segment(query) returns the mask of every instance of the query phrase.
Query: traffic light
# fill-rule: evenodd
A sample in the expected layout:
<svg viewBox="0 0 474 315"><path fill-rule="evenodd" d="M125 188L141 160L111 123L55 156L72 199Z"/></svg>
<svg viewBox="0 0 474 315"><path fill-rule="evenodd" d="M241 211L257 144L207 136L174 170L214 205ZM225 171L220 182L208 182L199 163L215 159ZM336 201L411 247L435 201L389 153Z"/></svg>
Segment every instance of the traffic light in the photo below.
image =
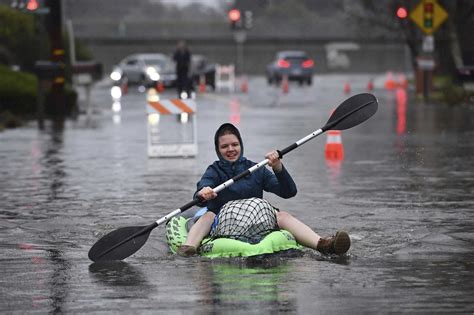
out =
<svg viewBox="0 0 474 315"><path fill-rule="evenodd" d="M12 0L11 4L11 8L25 12L31 13L37 15L45 15L49 13L50 11L49 7L45 4L45 0Z"/></svg>
<svg viewBox="0 0 474 315"><path fill-rule="evenodd" d="M396 14L399 19L403 19L407 18L408 14L408 12L406 8L404 7L399 7L396 12Z"/></svg>
<svg viewBox="0 0 474 315"><path fill-rule="evenodd" d="M253 12L248 10L244 12L244 28L247 29L251 29L253 26Z"/></svg>
<svg viewBox="0 0 474 315"><path fill-rule="evenodd" d="M37 0L29 0L27 3L26 8L30 11L34 11L38 9L39 5Z"/></svg>
<svg viewBox="0 0 474 315"><path fill-rule="evenodd" d="M432 28L433 26L433 3L431 2L427 2L423 4L423 23L426 28Z"/></svg>
<svg viewBox="0 0 474 315"><path fill-rule="evenodd" d="M232 29L236 29L241 27L241 14L239 10L237 9L233 9L228 12L228 17L230 22L231 28Z"/></svg>

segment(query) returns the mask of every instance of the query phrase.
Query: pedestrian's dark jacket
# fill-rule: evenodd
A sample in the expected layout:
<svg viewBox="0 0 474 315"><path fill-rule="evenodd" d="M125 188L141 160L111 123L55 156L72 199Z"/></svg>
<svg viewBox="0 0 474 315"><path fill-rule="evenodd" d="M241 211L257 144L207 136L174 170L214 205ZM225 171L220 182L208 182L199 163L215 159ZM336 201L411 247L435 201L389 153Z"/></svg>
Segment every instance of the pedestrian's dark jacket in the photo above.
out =
<svg viewBox="0 0 474 315"><path fill-rule="evenodd" d="M190 50L184 49L182 50L177 50L174 52L173 59L175 61L176 65L176 71L178 75L183 74L187 74L189 71L191 60L191 55L189 51Z"/></svg>
<svg viewBox="0 0 474 315"><path fill-rule="evenodd" d="M264 166L260 168L246 177L241 179L230 186L219 192L217 197L201 204L201 206L206 206L208 210L217 214L225 203L232 200L243 199L254 197L263 198L263 191L271 192L283 198L287 199L296 195L297 191L296 185L284 165L280 173L275 174ZM243 156L243 144L238 130L234 127L241 146L241 154L239 158L236 162L230 162L224 159L219 153L218 146L217 131L215 139L216 150L219 160L215 162L208 167L197 185L196 198L198 192L203 188L207 186L214 188L235 176L245 171L257 163L249 160Z"/></svg>

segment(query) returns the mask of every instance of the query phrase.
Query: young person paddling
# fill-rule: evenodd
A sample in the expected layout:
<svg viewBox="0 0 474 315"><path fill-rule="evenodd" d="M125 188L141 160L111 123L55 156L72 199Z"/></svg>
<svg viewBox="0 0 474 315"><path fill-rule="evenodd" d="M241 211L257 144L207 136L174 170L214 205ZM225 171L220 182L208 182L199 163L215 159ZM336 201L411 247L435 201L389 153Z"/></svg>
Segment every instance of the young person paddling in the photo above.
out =
<svg viewBox="0 0 474 315"><path fill-rule="evenodd" d="M212 227L219 223L214 221L222 206L229 201L254 197L263 198L263 191L271 192L285 199L295 196L297 192L296 186L291 176L281 162L277 151L271 151L264 157L269 160L268 165L272 168L273 172L263 167L241 180L236 182L232 185L218 194L213 191L212 187L215 187L241 173L256 164L243 156L243 143L238 129L230 123L225 123L218 128L214 138L216 152L219 159L209 166L198 183L195 196L203 200L203 205L210 210L200 217L190 230L185 243L179 247L177 253L182 256L191 256L197 254L200 243L209 233ZM299 244L319 251L324 254L334 254L341 255L347 252L350 247L350 237L345 231L339 231L332 238L322 238L306 225L285 211L276 211L277 226L291 233Z"/></svg>

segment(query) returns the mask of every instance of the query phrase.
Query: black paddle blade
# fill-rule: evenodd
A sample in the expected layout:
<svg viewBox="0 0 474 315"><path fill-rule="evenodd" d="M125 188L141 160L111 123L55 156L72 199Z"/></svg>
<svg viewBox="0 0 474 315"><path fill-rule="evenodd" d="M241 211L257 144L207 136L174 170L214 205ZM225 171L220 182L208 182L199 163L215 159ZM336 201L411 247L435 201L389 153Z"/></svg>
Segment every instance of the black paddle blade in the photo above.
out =
<svg viewBox="0 0 474 315"><path fill-rule="evenodd" d="M103 261L120 260L124 259L133 254L141 248L147 240L151 231L158 225L153 224L148 226L138 226L121 228L111 232L100 239L93 245L88 254L89 259L95 262Z"/></svg>
<svg viewBox="0 0 474 315"><path fill-rule="evenodd" d="M322 129L323 131L330 130L342 130L351 128L365 121L375 114L378 108L378 101L374 95L367 93L361 93L353 96L347 99L341 104L337 108L333 113L326 124Z"/></svg>

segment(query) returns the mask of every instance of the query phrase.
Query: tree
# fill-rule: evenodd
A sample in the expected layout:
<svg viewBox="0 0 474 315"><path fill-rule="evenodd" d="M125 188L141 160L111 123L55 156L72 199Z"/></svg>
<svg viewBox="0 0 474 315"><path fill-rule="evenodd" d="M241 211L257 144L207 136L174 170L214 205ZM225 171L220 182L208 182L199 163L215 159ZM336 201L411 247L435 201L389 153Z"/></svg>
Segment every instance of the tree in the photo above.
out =
<svg viewBox="0 0 474 315"><path fill-rule="evenodd" d="M400 19L396 17L396 9L402 6L407 8L410 13L420 2L404 0L389 0L385 1L373 0L363 0L361 1L348 3L344 7L348 17L357 23L361 32L384 39L394 39L399 38L405 41L410 50L412 57L412 61L414 65L416 58L421 52L421 44L424 33L409 19ZM448 20L433 34L435 38L435 43L439 72L454 76L460 59L467 63L474 63L469 57L472 56L473 46L471 39L472 35L471 31L474 26L473 18L474 10L474 2L467 0L460 0L454 1L444 0L440 0L439 3L449 14Z"/></svg>
<svg viewBox="0 0 474 315"><path fill-rule="evenodd" d="M31 14L17 11L12 9L5 5L0 5L0 55L3 50L3 59L5 63L17 64L23 69L29 71L33 70L34 63L44 51L48 41L35 35L40 32L39 31L42 26L35 21L35 17Z"/></svg>

